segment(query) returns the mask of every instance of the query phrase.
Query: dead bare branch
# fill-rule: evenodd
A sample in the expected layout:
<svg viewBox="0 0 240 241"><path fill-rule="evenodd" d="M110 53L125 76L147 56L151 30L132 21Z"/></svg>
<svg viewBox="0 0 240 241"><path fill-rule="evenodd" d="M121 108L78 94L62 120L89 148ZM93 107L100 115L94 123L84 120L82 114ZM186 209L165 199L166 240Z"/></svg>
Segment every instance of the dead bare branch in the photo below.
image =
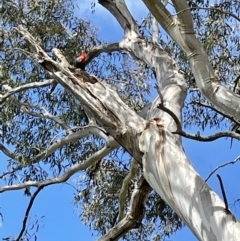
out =
<svg viewBox="0 0 240 241"><path fill-rule="evenodd" d="M232 161L222 164L215 168L208 176L205 180L206 183L214 173L221 168L231 164L232 165L239 161L240 161L240 156L237 157L237 158Z"/></svg>
<svg viewBox="0 0 240 241"><path fill-rule="evenodd" d="M229 212L229 207L226 194L222 180L221 176L218 174L217 175L218 179L219 179L221 191L222 191L223 198L225 205L226 212L228 212L229 214L230 210Z"/></svg>
<svg viewBox="0 0 240 241"><path fill-rule="evenodd" d="M182 127L181 123L178 118L171 110L167 108L161 103L156 107L164 111L170 115L174 120L176 124L177 128L176 132L181 131L182 131Z"/></svg>

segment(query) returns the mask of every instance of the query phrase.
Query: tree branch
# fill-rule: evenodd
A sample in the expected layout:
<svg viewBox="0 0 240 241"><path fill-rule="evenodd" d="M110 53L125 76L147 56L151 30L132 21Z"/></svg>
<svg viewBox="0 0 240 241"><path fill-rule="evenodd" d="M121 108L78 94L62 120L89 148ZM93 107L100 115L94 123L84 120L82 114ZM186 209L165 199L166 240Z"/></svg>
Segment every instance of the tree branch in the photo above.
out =
<svg viewBox="0 0 240 241"><path fill-rule="evenodd" d="M185 0L172 0L172 2L175 8L179 19L181 23L183 28L184 28L184 32L193 32L193 25L192 16L190 10L186 10L189 6ZM184 9L186 11L181 11Z"/></svg>
<svg viewBox="0 0 240 241"><path fill-rule="evenodd" d="M18 87L10 89L3 95L0 94L0 104L4 103L8 97L14 94L28 89L35 88L43 87L48 86L54 83L55 80L51 79L47 80L46 80L42 82L34 82L22 85Z"/></svg>
<svg viewBox="0 0 240 241"><path fill-rule="evenodd" d="M23 103L16 101L16 102L20 107L21 105L21 110L27 114L32 116L40 118L53 120L55 122L59 124L59 126L60 126L69 133L72 133L72 128L70 127L63 121L58 117L51 114L47 111L44 107L36 105L35 106L25 102ZM45 112L43 114L34 112L27 109L29 108L33 108L38 109Z"/></svg>
<svg viewBox="0 0 240 241"><path fill-rule="evenodd" d="M13 190L17 190L28 187L33 186L34 186L38 187L31 198L28 206L24 216L22 228L16 241L20 241L23 235L26 228L26 224L28 219L31 208L36 197L41 190L45 187L53 184L66 182L71 176L80 171L86 169L92 165L96 162L104 157L117 147L119 146L114 139L110 138L110 139L105 147L100 150L96 152L83 163L76 164L67 171L60 177L55 178L43 181L44 182L39 182L29 181L22 184L10 186L7 186L10 188L5 187L5 189L0 187L0 193L6 191Z"/></svg>
<svg viewBox="0 0 240 241"><path fill-rule="evenodd" d="M16 160L20 163L18 167L13 170L4 173L0 176L0 180L1 179L5 176L13 173L20 170L26 166L27 165L36 163L44 158L48 157L50 155L56 150L64 145L69 143L80 139L86 137L91 133L96 135L104 139L105 139L106 143L107 146L112 145L111 142L111 138L109 138L106 134L105 136L104 130L99 127L93 126L87 126L83 127L82 126L74 128L78 128L78 131L70 134L62 139L58 140L54 143L48 148L40 153L32 159L28 159L27 157L22 155L18 155L18 156L8 150L5 146L0 143L0 150L6 155L12 159Z"/></svg>
<svg viewBox="0 0 240 241"><path fill-rule="evenodd" d="M49 179L40 182L38 181L27 181L23 183L18 184L9 186L0 187L0 193L2 193L6 191L23 189L29 187L38 187L38 188L60 183L66 182L71 176L80 171L86 169L107 155L119 146L119 145L114 139L110 137L108 142L106 144L101 150L97 151L90 157L84 161L80 163L78 163L74 165L65 172L62 176Z"/></svg>
<svg viewBox="0 0 240 241"><path fill-rule="evenodd" d="M138 36L139 34L139 30L138 26L136 22L132 16L125 3L124 0L99 0L99 3L104 7L109 10L119 23L125 32L125 35L130 35L133 37L133 35Z"/></svg>
<svg viewBox="0 0 240 241"><path fill-rule="evenodd" d="M228 131L223 132L219 132L215 134L209 136L203 137L205 136L200 136L200 134L198 133L194 135L192 134L187 133L181 130L182 131L176 131L171 133L174 134L178 134L189 139L191 139L204 142L208 142L216 140L220 138L227 137L231 137L236 139L240 139L240 135L234 132Z"/></svg>
<svg viewBox="0 0 240 241"><path fill-rule="evenodd" d="M239 92L239 88L240 86L237 85L240 84L239 82L240 78L240 75L238 75L233 82L234 82L234 85L233 90L236 94L237 92L236 93L237 89Z"/></svg>
<svg viewBox="0 0 240 241"><path fill-rule="evenodd" d="M12 174L17 171L21 170L22 168L23 167L19 166L10 171L5 172L4 171L2 175L0 175L0 179L2 179L6 176Z"/></svg>
<svg viewBox="0 0 240 241"><path fill-rule="evenodd" d="M200 7L198 6L190 7L189 6L187 7L186 8L181 10L178 12L176 13L179 14L189 10L196 9L209 10L211 10L209 11L214 10L219 12L230 16L237 20L239 22L240 22L240 18L236 15L230 12L225 11L219 8L213 7Z"/></svg>
<svg viewBox="0 0 240 241"><path fill-rule="evenodd" d="M90 50L87 54L86 65L89 64L92 60L94 58L98 56L102 53L110 53L116 51L120 51L119 43L113 43L111 44L107 44L94 47L91 49Z"/></svg>
<svg viewBox="0 0 240 241"><path fill-rule="evenodd" d="M174 120L176 123L177 129L176 131L172 131L173 134L178 134L187 138L190 139L206 142L213 141L220 138L225 137L231 137L236 139L240 139L240 135L236 133L231 131L221 132L216 133L216 134L205 137L202 136L198 133L194 135L187 133L186 132L182 130L181 123L177 117L171 110L167 108L162 104L160 103L158 106L158 108L164 111L170 115Z"/></svg>
<svg viewBox="0 0 240 241"><path fill-rule="evenodd" d="M80 130L76 132L70 134L63 138L58 140L50 146L45 150L40 153L33 158L31 159L26 158L28 157L20 156L16 156L5 147L1 144L0 145L0 150L2 150L4 154L5 154L11 158L16 160L23 165L15 170L15 171L19 170L27 165L36 163L43 159L47 157L66 144L73 142L86 137L92 134L96 135L104 139L108 142L109 141L109 137L104 133L104 130L99 127L93 126L86 126L82 127L79 127ZM21 159L24 159L24 163L22 163Z"/></svg>
<svg viewBox="0 0 240 241"><path fill-rule="evenodd" d="M143 0L144 3L153 15L166 31L171 27L174 26L174 19L171 14L166 8L162 2L158 0Z"/></svg>
<svg viewBox="0 0 240 241"><path fill-rule="evenodd" d="M18 160L19 156L16 155L8 149L2 144L0 142L0 150L7 156L13 159Z"/></svg>
<svg viewBox="0 0 240 241"><path fill-rule="evenodd" d="M218 179L219 179L221 191L222 191L223 198L225 205L226 211L229 212L230 212L228 207L228 203L225 191L222 180L220 175L217 174Z"/></svg>
<svg viewBox="0 0 240 241"><path fill-rule="evenodd" d="M158 44L159 42L159 28L157 20L156 21L155 17L152 16L152 39L153 43Z"/></svg>
<svg viewBox="0 0 240 241"><path fill-rule="evenodd" d="M235 160L225 163L221 165L220 165L213 170L208 176L205 180L206 183L214 173L221 168L231 164L232 165L239 161L240 161L240 156L238 156Z"/></svg>
<svg viewBox="0 0 240 241"><path fill-rule="evenodd" d="M185 32L180 21L171 19L172 21L169 26L166 26L166 22L163 18L167 18L167 13L163 11L163 7L158 0L142 0L146 5L150 11L162 26L167 32L186 54L189 60L191 68L195 78L197 86L201 92L209 101L215 105L224 112L229 115L233 116L237 119L240 119L239 96L225 87L226 86L220 84L219 78L215 73L209 61L208 56L203 46L200 42L193 30L190 29L191 26L188 26L188 28ZM181 2L185 1L186 0L181 0Z"/></svg>
<svg viewBox="0 0 240 241"><path fill-rule="evenodd" d="M150 66L156 74L156 78L158 82L158 92L163 96L164 104L170 109L174 111L180 121L181 119L181 110L186 94L186 89L187 87L183 75L179 71L179 69L176 63L173 59L167 52L160 48L158 44L150 42L145 39L139 34L133 30L131 31L135 33L125 32L124 39L120 43L120 48L129 53L133 58L142 60ZM105 7L110 11L119 22L123 19L125 19L125 12L119 10L118 7L113 0L109 0L107 5L101 4ZM173 22L173 19L170 14L166 9L164 5L158 1L159 7L161 7L166 16L162 19L170 26ZM158 111L158 110L156 105L151 105L151 109L148 111L152 113L150 118L162 118L161 114L165 112ZM168 118L170 117L165 114L165 124L168 123L168 129L174 130L175 126L170 127L171 123ZM122 0L118 2L126 8L125 2ZM123 28L125 25L120 23ZM100 5L101 3L107 1L100 1ZM166 1L163 2L166 4Z"/></svg>
<svg viewBox="0 0 240 241"><path fill-rule="evenodd" d="M64 145L86 137L90 135L91 134L97 135L102 138L106 140L109 139L100 127L92 126L83 126L85 127L79 127L79 129L81 129L74 133L72 133L63 138L59 140L58 140L54 143L48 148L36 156L31 162L31 163L35 163L42 159L47 157Z"/></svg>
<svg viewBox="0 0 240 241"><path fill-rule="evenodd" d="M29 214L32 207L33 203L35 199L39 193L44 187L45 186L41 186L39 187L38 187L36 191L34 193L30 200L24 216L22 228L16 240L16 241L20 241L23 239L21 239L26 229L26 226Z"/></svg>
<svg viewBox="0 0 240 241"><path fill-rule="evenodd" d="M213 106L208 105L199 101L192 101L192 103L197 104L201 106L206 107L212 110L225 117L234 122L235 124L240 125L240 122L235 119L235 118L224 113L220 111Z"/></svg>
<svg viewBox="0 0 240 241"><path fill-rule="evenodd" d="M137 172L138 164L136 160L134 159L133 158L131 165L131 167L128 174L126 176L123 181L119 196L119 221L121 221L124 217L124 209L126 198L127 193L130 181L134 178Z"/></svg>
<svg viewBox="0 0 240 241"><path fill-rule="evenodd" d="M128 213L126 215L120 222L111 229L105 235L101 237L98 241L104 241L117 240L120 238L130 230L134 228L138 227L141 222L143 215L145 202L148 195L152 189L151 188L143 177L141 177L136 184L136 185L132 194Z"/></svg>
<svg viewBox="0 0 240 241"><path fill-rule="evenodd" d="M165 107L161 102L157 107L158 108L164 111L170 115L174 120L176 124L177 128L176 132L181 131L182 131L182 127L181 123L178 118L175 114L176 113L174 113L169 109Z"/></svg>

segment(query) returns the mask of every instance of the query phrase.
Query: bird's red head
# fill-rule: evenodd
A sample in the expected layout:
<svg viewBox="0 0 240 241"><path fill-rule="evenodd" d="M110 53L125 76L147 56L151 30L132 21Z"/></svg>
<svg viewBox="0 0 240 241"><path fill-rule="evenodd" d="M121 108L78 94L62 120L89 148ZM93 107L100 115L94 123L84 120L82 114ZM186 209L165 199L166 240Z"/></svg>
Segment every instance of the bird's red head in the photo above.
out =
<svg viewBox="0 0 240 241"><path fill-rule="evenodd" d="M84 62L87 58L87 54L84 52L82 52L77 59L78 59L79 62Z"/></svg>

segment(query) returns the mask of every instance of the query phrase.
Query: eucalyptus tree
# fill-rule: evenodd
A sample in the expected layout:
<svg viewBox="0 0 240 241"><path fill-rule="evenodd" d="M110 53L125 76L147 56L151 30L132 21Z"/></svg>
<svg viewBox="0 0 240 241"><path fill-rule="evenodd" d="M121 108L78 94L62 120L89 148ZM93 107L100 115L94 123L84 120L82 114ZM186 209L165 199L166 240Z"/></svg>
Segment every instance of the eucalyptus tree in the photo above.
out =
<svg viewBox="0 0 240 241"><path fill-rule="evenodd" d="M219 197L196 172L186 154L182 145L182 136L201 141L212 141L222 137L229 137L239 139L238 129L240 116L238 88L238 66L239 58L238 25L240 20L236 14L240 6L239 1L220 1L214 5L207 1L190 1L180 0L174 1L142 0L151 13L139 25L133 17L124 0L100 0L96 3L107 9L118 22L124 31L124 37L117 43L107 43L99 39L97 29L88 22L74 16L74 5L70 0L52 1L2 1L1 10L1 93L0 97L1 109L1 140L0 149L6 156L7 168L0 178L7 183L0 187L0 192L23 189L26 195L31 196L20 233L15 239L20 240L23 236L27 241L32 237L26 227L28 216L37 194L46 186L67 182L77 172L80 176L77 186L78 192L75 199L82 209L81 217L84 222L103 236L98 240L116 240L122 237L129 240L148 240L151 234L154 240L160 240L182 227L184 222L199 240L237 240L240 235L240 226L238 221L230 211L226 200L222 201ZM203 129L209 126L219 128L223 125L230 131L219 132L211 136L191 135L182 130L184 126L196 125ZM73 56L83 50L88 52L87 71L82 71L73 67ZM153 89L157 89L156 97L152 102L149 96ZM51 93L48 89L57 84L57 88Z"/></svg>

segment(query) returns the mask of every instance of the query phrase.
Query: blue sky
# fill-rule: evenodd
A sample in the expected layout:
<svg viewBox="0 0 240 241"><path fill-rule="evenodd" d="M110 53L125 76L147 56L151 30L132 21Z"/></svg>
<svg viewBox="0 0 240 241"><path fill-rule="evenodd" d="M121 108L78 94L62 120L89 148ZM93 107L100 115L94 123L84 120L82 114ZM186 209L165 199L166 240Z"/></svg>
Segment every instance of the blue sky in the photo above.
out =
<svg viewBox="0 0 240 241"><path fill-rule="evenodd" d="M78 240L91 241L96 240L98 236L86 227L83 224L79 218L76 209L73 205L73 198L75 191L70 185L60 184L61 185L51 186L44 189L37 198L30 214L30 222L38 219L41 228L37 234L39 240L80 241ZM234 160L240 153L239 143L235 142L230 150L230 141L223 139L210 143L201 143L194 141L184 139L184 147L187 154L196 169L204 179L218 165ZM23 195L22 190L0 194L0 211L4 216L4 222L0 228L0 238L11 236L17 237L22 224L23 215L28 204L29 198ZM115 41L120 40L123 36L123 32L116 20L101 6L97 7L94 14L91 13L91 0L82 0L81 2L79 15L84 18L90 19L92 24L99 27L100 34L106 41ZM237 177L238 179L240 168L240 163L223 168L217 172L222 177L230 206L233 212L239 216L239 204L232 206L233 202L240 197L240 192ZM135 18L140 19L147 14L147 10L139 0L136 5L135 1L129 0L129 6ZM197 240L186 227L185 228L166 240L178 241L183 240L193 241ZM215 173L208 182L208 183L219 196L222 197L220 186ZM4 160L6 159L0 152L0 172L5 170ZM192 129L188 132L195 133L198 129ZM209 130L204 134L210 134Z"/></svg>

